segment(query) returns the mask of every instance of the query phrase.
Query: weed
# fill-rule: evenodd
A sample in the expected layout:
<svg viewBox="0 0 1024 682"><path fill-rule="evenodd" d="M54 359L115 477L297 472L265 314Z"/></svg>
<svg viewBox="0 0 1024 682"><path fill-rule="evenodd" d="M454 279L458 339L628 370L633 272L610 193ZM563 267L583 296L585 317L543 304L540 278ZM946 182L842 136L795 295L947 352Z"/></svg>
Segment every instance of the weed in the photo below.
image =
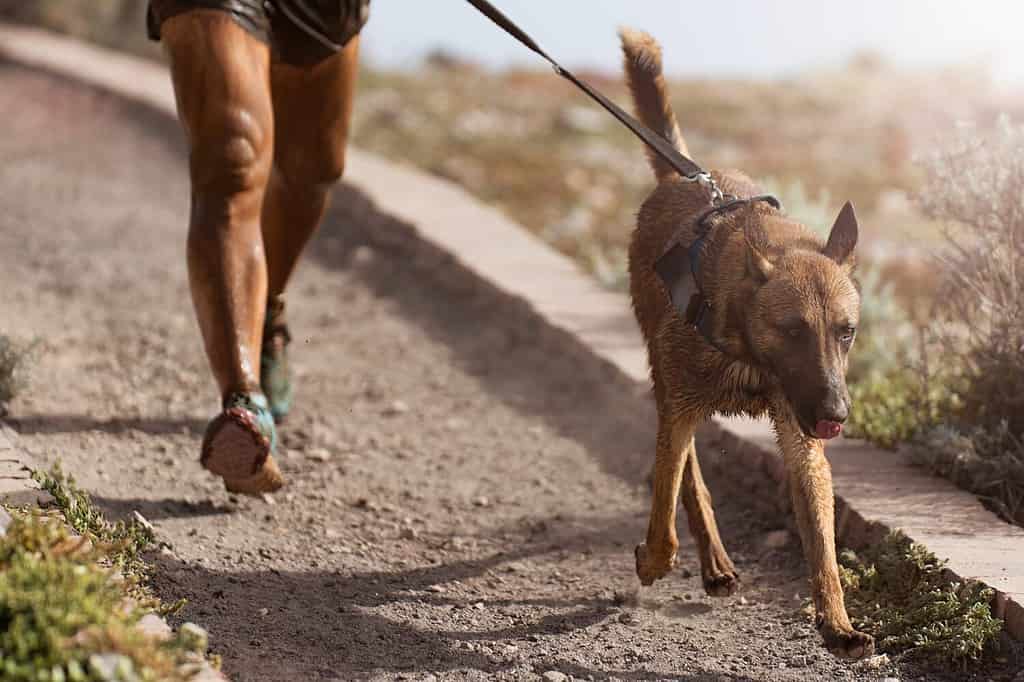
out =
<svg viewBox="0 0 1024 682"><path fill-rule="evenodd" d="M840 571L849 612L856 627L875 636L879 651L912 657L925 658L937 663L951 664L977 660L996 641L1003 623L993 616L989 604L994 595L992 590L976 582L950 583L943 564L922 546L912 542L902 534L893 531L884 540L857 554L847 549L840 554Z"/></svg>
<svg viewBox="0 0 1024 682"><path fill-rule="evenodd" d="M4 415L7 405L26 387L29 377L29 370L39 342L34 342L27 344L19 344L6 335L0 334L0 416Z"/></svg>
<svg viewBox="0 0 1024 682"><path fill-rule="evenodd" d="M0 540L0 677L7 682L71 681L92 682L114 679L111 670L125 680L180 682L191 678L205 651L190 649L180 637L163 640L148 636L135 626L148 609L144 604L126 598L124 578L109 566L104 546L91 542L87 536L72 536L63 522L51 513L14 511L6 534Z"/></svg>

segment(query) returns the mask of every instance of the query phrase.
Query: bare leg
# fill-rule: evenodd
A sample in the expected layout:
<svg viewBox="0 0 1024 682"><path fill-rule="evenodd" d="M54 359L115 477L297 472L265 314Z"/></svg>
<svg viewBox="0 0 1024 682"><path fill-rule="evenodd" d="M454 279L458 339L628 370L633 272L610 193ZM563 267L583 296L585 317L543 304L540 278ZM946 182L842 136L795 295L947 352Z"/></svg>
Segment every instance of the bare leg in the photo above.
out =
<svg viewBox="0 0 1024 682"><path fill-rule="evenodd" d="M823 441L804 436L795 419L785 409L776 412L776 427L789 478L789 485L796 518L811 576L811 585L816 614L816 623L827 648L837 656L855 658L870 655L874 648L873 638L853 629L846 612L837 563L834 530L834 500L830 466L825 458Z"/></svg>
<svg viewBox="0 0 1024 682"><path fill-rule="evenodd" d="M206 468L223 478L229 490L253 494L275 490L284 483L271 454L276 440L272 418L260 389L259 360L267 292L267 273L260 223L264 193L271 166L273 149L273 116L270 93L268 48L239 27L226 12L196 9L166 20L160 30L170 58L179 114L190 145L191 209L187 251L192 297L210 365L221 393L224 410L209 424L203 441L201 461Z"/></svg>
<svg viewBox="0 0 1024 682"><path fill-rule="evenodd" d="M302 251L316 229L325 209L330 188L343 174L358 65L358 35L338 54L310 68L302 68L275 63L271 67L271 85L275 118L275 138L274 163L263 208L263 234L266 250L269 296L275 297L283 293Z"/></svg>
<svg viewBox="0 0 1024 682"><path fill-rule="evenodd" d="M715 518L710 494L703 480L694 441L692 437L686 447L685 455L686 460L682 483L682 502L686 510L691 533L696 543L700 561L703 583L707 593L714 596L727 596L735 592L739 585L739 580L733 564L722 543Z"/></svg>
<svg viewBox="0 0 1024 682"><path fill-rule="evenodd" d="M192 203L187 249L191 293L209 361L222 395L259 390L259 355L267 288L267 274L260 223L264 192L271 167L273 144L273 116L270 97L268 48L219 11L199 10L178 15L164 22L161 36L169 54L179 113L189 142Z"/></svg>

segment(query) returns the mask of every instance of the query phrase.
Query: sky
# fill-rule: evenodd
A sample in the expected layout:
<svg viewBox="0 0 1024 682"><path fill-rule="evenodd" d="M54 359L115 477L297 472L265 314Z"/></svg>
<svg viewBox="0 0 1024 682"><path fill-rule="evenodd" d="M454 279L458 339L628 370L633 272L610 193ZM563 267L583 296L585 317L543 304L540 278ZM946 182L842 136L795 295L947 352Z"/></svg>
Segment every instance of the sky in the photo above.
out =
<svg viewBox="0 0 1024 682"><path fill-rule="evenodd" d="M595 67L614 72L620 67L616 30L622 24L649 31L664 45L666 68L671 74L697 76L783 77L816 66L838 65L862 50L874 50L895 63L915 67L983 61L991 65L999 81L1024 84L1024 0L698 0L490 0L532 35L545 50L570 67ZM414 66L426 51L439 47L494 67L513 65L543 65L538 58L479 15L465 0L371 0L371 17L363 38L363 56L375 65L401 68Z"/></svg>

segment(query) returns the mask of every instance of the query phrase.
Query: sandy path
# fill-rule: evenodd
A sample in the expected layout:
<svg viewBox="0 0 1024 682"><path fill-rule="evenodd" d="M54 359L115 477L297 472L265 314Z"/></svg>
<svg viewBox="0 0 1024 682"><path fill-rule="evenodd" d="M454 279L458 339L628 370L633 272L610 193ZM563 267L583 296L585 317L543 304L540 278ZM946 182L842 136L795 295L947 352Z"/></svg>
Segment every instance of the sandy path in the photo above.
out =
<svg viewBox="0 0 1024 682"><path fill-rule="evenodd" d="M46 462L61 461L111 514L143 513L171 547L156 557L160 592L190 599L181 617L205 624L230 676L237 680L448 679L534 679L550 670L581 678L803 680L882 677L911 671L864 672L825 655L800 605L807 586L796 543L772 550L760 540L771 527L721 494L717 502L726 539L745 581L743 596L713 601L703 595L692 545L683 545L680 570L637 598L631 548L643 536L647 499L644 481L653 442L653 415L645 392L538 322L525 307L484 286L351 189L343 189L291 293L296 361L301 377L298 411L283 429L282 465L290 485L270 501L232 498L197 465L198 440L217 403L188 302L183 259L187 193L181 137L174 124L137 106L10 65L0 65L0 241L0 330L41 336L48 347L31 394L16 404L11 419L27 448Z"/></svg>

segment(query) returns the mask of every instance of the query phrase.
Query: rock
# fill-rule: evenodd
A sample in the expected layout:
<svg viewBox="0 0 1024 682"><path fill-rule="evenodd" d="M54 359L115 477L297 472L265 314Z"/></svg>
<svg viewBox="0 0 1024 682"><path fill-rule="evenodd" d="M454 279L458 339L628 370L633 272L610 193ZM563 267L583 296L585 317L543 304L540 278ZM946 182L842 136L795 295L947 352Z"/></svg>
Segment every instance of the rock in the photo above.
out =
<svg viewBox="0 0 1024 682"><path fill-rule="evenodd" d="M306 457L311 460L319 462L326 462L330 460L331 454L326 448L314 448L306 453Z"/></svg>
<svg viewBox="0 0 1024 682"><path fill-rule="evenodd" d="M741 605L746 605L750 602L744 596L740 596L737 602Z"/></svg>
<svg viewBox="0 0 1024 682"><path fill-rule="evenodd" d="M569 678L566 674L557 671L551 670L543 673L542 678L547 682L568 682Z"/></svg>
<svg viewBox="0 0 1024 682"><path fill-rule="evenodd" d="M265 504L270 505L275 505L277 500L274 500L273 496L268 493L262 493L261 498Z"/></svg>
<svg viewBox="0 0 1024 682"><path fill-rule="evenodd" d="M878 670L889 665L890 661L888 656L885 654L877 654L863 659L856 664L856 667L862 670Z"/></svg>
<svg viewBox="0 0 1024 682"><path fill-rule="evenodd" d="M270 611L269 608L264 607L264 608L259 609L258 613L261 617L265 617L269 615Z"/></svg>
<svg viewBox="0 0 1024 682"><path fill-rule="evenodd" d="M13 520L13 519L7 511L0 506L0 536L6 535L8 529Z"/></svg>
<svg viewBox="0 0 1024 682"><path fill-rule="evenodd" d="M409 406L404 402L400 400L395 400L382 411L383 416L397 416L409 412Z"/></svg>
<svg viewBox="0 0 1024 682"><path fill-rule="evenodd" d="M138 510L134 510L132 514L134 520L137 524L145 529L150 533L154 533L154 527Z"/></svg>
<svg viewBox="0 0 1024 682"><path fill-rule="evenodd" d="M786 530L776 530L768 533L762 538L761 545L767 550L779 550L789 545L790 541L790 533Z"/></svg>
<svg viewBox="0 0 1024 682"><path fill-rule="evenodd" d="M171 629L165 621L160 616L155 613L148 613L139 620L136 627L146 635L152 638L164 640L165 639L170 639L172 635Z"/></svg>
<svg viewBox="0 0 1024 682"><path fill-rule="evenodd" d="M628 625L632 625L637 623L638 621L636 617L633 613L629 612L623 612L618 619L619 622Z"/></svg>
<svg viewBox="0 0 1024 682"><path fill-rule="evenodd" d="M88 667L91 674L106 682L138 682L139 678L135 673L133 661L125 656L117 654L92 654L88 660Z"/></svg>
<svg viewBox="0 0 1024 682"><path fill-rule="evenodd" d="M191 622L186 622L180 626L178 633L178 640L184 648L200 653L205 653L208 648L208 632L203 628Z"/></svg>
<svg viewBox="0 0 1024 682"><path fill-rule="evenodd" d="M413 528L409 527L405 527L400 530L399 535L400 538L406 540L414 540L418 538L419 534L417 530Z"/></svg>
<svg viewBox="0 0 1024 682"><path fill-rule="evenodd" d="M479 496L474 498L472 502L474 506L481 507L489 507L490 503L489 499L485 496Z"/></svg>

